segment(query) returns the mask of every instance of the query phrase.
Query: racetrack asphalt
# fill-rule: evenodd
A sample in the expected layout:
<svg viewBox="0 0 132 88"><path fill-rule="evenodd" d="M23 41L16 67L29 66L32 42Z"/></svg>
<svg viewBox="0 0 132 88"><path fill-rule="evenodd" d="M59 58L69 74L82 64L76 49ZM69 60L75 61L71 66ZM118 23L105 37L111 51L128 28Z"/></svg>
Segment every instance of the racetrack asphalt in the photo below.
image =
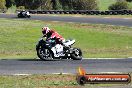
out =
<svg viewBox="0 0 132 88"><path fill-rule="evenodd" d="M71 22L84 23L97 24L101 24L112 25L121 26L125 26L132 27L132 19L118 18L111 18L97 17L80 17L66 16L52 16L48 15L50 16L46 15L31 15L31 18L29 19L33 20L37 20L52 21L56 21ZM18 19L16 14L0 14L0 18L11 18Z"/></svg>
<svg viewBox="0 0 132 88"><path fill-rule="evenodd" d="M65 73L76 74L79 66L83 67L86 71L88 73L92 73L109 72L116 72L127 73L132 72L132 59L127 59L123 58L125 59L84 59L80 61L81 60L63 60L47 61L42 61L38 59L11 59L13 60L6 59L0 60L0 73L1 75L5 75L22 74L46 74L61 73Z"/></svg>

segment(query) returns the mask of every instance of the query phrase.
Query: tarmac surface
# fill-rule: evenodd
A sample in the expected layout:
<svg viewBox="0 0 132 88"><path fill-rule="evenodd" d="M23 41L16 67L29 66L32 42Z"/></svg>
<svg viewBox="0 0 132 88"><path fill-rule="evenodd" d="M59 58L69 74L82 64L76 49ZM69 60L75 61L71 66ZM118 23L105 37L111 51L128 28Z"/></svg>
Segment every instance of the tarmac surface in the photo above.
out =
<svg viewBox="0 0 132 88"><path fill-rule="evenodd" d="M38 59L11 59L13 60L6 59L0 60L0 73L1 75L5 75L22 74L46 74L61 73L65 73L76 74L78 72L78 68L79 66L83 67L86 71L88 73L104 73L108 72L112 73L115 72L128 73L132 72L132 59L127 59L123 58L125 59L84 59L80 61L81 60L62 60L46 61L42 61Z"/></svg>
<svg viewBox="0 0 132 88"><path fill-rule="evenodd" d="M126 18L128 19L124 18L112 18L106 17L108 18L104 17L80 17L66 16L54 16L48 15L50 16L46 15L31 15L31 18L27 19L29 18L24 19L26 20L30 20L28 19L33 20L37 20L50 21L55 21L70 22L85 23L97 24L101 24L112 25L123 26L132 27L132 19ZM0 14L0 18L9 18L18 19L17 16L17 14Z"/></svg>

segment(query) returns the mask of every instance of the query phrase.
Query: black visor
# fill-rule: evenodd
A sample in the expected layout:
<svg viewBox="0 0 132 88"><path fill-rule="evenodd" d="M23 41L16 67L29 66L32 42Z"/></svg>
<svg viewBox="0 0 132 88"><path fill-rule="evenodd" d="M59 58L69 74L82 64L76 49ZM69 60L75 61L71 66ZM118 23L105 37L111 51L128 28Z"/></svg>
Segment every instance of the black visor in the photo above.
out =
<svg viewBox="0 0 132 88"><path fill-rule="evenodd" d="M45 30L41 32L44 34L46 34L46 30Z"/></svg>

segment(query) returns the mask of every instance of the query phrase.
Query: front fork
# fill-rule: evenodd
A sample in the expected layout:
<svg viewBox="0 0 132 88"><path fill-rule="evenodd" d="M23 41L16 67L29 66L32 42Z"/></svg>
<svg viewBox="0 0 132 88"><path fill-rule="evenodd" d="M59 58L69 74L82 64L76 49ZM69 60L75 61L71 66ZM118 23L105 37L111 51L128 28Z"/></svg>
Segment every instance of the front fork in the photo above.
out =
<svg viewBox="0 0 132 88"><path fill-rule="evenodd" d="M64 52L67 58L68 56L70 59L70 57L73 52L73 48L69 47L64 47Z"/></svg>

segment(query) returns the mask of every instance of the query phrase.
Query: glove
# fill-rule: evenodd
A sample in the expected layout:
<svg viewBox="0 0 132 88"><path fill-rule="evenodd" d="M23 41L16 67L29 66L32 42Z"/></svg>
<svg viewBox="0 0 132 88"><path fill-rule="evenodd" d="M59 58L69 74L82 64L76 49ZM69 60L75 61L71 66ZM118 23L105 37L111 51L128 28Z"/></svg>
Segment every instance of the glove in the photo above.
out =
<svg viewBox="0 0 132 88"><path fill-rule="evenodd" d="M46 37L46 35L43 35L43 37Z"/></svg>

